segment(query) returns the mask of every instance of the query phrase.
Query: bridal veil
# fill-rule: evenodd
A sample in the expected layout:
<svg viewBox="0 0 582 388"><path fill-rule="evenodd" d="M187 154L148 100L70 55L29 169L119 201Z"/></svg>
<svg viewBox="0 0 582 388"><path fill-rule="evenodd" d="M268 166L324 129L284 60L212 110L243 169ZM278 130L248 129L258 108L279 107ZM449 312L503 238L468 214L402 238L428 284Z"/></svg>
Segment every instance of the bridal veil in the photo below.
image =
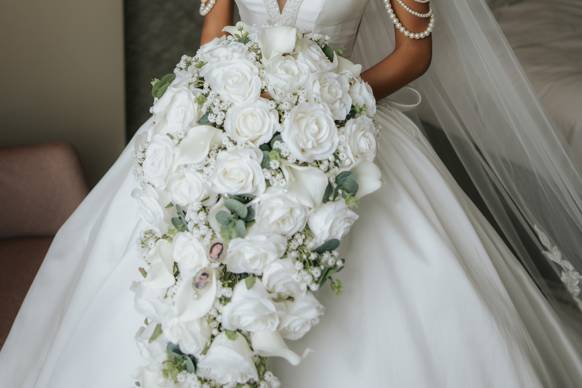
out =
<svg viewBox="0 0 582 388"><path fill-rule="evenodd" d="M414 84L425 100L418 113L427 131L443 130L486 205L485 211L491 214L497 227L501 230L511 248L559 314L579 331L582 305L580 290L582 267L582 177L572 163L556 135L556 131L538 101L521 67L492 14L485 0L438 0L430 2L438 18L433 36L435 50L431 67L427 74ZM355 51L355 60L368 68L393 50L393 29L380 0L371 0L361 25ZM381 50L378 41L386 42Z"/></svg>

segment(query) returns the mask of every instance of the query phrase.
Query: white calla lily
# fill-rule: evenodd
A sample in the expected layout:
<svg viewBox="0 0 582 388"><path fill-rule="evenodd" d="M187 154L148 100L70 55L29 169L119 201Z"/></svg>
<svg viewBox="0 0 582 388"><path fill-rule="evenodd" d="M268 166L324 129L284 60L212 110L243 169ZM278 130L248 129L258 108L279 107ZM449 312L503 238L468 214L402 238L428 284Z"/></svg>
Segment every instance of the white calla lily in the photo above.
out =
<svg viewBox="0 0 582 388"><path fill-rule="evenodd" d="M195 288L196 277L200 275L200 271L190 271L183 273L181 282L178 286L174 300L175 304L174 308L176 317L183 321L194 321L201 318L209 312L213 305L217 296L217 278L216 271L212 269L204 269L208 275L208 282L205 287L199 289Z"/></svg>
<svg viewBox="0 0 582 388"><path fill-rule="evenodd" d="M178 155L176 163L178 165L191 164L197 165L203 162L206 158L212 146L217 144L222 140L220 139L221 131L211 126L205 125L200 125L190 129L179 145L177 151Z"/></svg>
<svg viewBox="0 0 582 388"><path fill-rule="evenodd" d="M253 348L258 355L266 357L281 357L288 361L291 365L295 366L299 365L302 360L301 356L291 350L277 331L268 332L264 331L262 332L256 332L251 334L251 340Z"/></svg>
<svg viewBox="0 0 582 388"><path fill-rule="evenodd" d="M355 64L346 58L339 55L335 55L338 59L338 65L337 72L340 73L348 73L351 77L356 77L360 76L362 69L362 65L358 64Z"/></svg>
<svg viewBox="0 0 582 388"><path fill-rule="evenodd" d="M289 192L292 192L300 203L305 206L311 208L317 207L322 203L324 194L329 181L325 173L319 169L314 167L294 165L285 165L283 170L288 184L287 188Z"/></svg>

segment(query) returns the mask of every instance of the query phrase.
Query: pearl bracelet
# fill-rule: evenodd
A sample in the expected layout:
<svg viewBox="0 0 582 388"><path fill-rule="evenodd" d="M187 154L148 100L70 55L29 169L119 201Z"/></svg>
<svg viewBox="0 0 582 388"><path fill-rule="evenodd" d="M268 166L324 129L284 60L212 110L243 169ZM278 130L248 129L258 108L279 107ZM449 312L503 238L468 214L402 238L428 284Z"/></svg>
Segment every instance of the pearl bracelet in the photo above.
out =
<svg viewBox="0 0 582 388"><path fill-rule="evenodd" d="M199 11L200 15L205 16L210 12L215 5L216 4L216 0L201 0L200 9Z"/></svg>
<svg viewBox="0 0 582 388"><path fill-rule="evenodd" d="M434 28L435 22L435 16L433 12L430 16L430 20L426 30L418 33L413 32L409 30L403 25L394 11L391 4L390 0L383 0L384 2L385 8L388 14L396 28L397 29L408 38L417 40L424 39L431 35Z"/></svg>
<svg viewBox="0 0 582 388"><path fill-rule="evenodd" d="M403 0L397 0L397 1L402 8L406 11L414 16L421 18L427 18L431 17L433 13L432 8L429 8L429 12L423 13L416 11L408 6Z"/></svg>

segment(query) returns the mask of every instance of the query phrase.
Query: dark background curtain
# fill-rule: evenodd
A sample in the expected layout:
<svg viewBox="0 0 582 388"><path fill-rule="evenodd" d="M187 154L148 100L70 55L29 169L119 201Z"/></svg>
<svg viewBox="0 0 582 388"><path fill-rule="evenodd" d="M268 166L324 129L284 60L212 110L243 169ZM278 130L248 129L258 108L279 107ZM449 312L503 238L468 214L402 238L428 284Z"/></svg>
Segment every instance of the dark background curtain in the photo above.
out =
<svg viewBox="0 0 582 388"><path fill-rule="evenodd" d="M126 110L127 139L131 138L135 132L149 116L149 109L152 103L150 83L152 79L172 71L182 54L193 54L198 47L202 22L202 18L198 13L199 2L190 0L174 0L170 1L150 0L124 0L125 41Z"/></svg>

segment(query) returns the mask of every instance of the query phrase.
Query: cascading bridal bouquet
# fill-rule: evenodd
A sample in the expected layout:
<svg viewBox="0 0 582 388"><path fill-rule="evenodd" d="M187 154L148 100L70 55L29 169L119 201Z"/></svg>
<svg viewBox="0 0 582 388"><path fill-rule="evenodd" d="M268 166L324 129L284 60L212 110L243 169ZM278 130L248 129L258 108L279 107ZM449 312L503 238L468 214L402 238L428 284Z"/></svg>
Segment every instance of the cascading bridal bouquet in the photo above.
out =
<svg viewBox="0 0 582 388"><path fill-rule="evenodd" d="M299 33L292 27L253 28L241 23L226 29L228 35L203 46L194 57L184 56L173 73L153 82L152 117L136 141L138 187L134 193L147 226L142 235L143 265L139 268L142 278L133 285L136 308L147 318L135 337L147 363L137 374L136 387L277 387L281 383L267 368L267 357L283 357L296 366L303 358L287 347L285 340L299 340L318 322L325 309L312 294L327 282L339 294L343 285L334 275L345 266L337 251L341 240L358 217L354 210L359 199L380 187L380 172L373 162L376 153L375 102L371 89L359 76L361 68L334 52L323 36Z"/></svg>

